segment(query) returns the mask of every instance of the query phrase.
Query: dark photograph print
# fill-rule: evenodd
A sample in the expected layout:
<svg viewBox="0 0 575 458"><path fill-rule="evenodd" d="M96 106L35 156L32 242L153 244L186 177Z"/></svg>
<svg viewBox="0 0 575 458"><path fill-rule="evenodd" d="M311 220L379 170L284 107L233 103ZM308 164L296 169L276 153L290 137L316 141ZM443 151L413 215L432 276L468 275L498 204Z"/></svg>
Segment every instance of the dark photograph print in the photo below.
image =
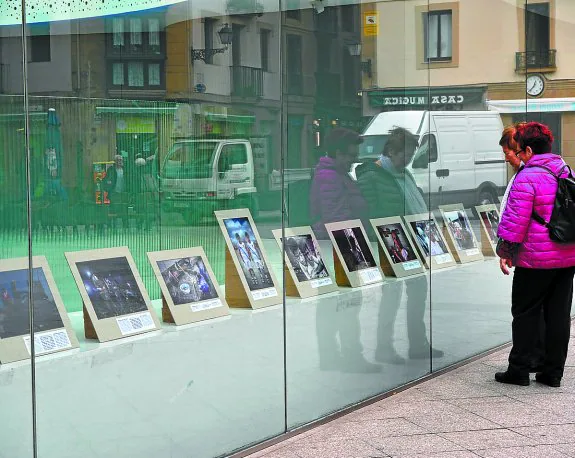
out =
<svg viewBox="0 0 575 458"><path fill-rule="evenodd" d="M499 216L496 210L491 210L489 211L480 212L481 217L486 229L488 235L491 241L491 242L495 243L497 240L497 234L499 223Z"/></svg>
<svg viewBox="0 0 575 458"><path fill-rule="evenodd" d="M91 301L96 314L99 320L140 312L147 311L147 306L126 257L120 257L86 261L76 263L86 291Z"/></svg>
<svg viewBox="0 0 575 458"><path fill-rule="evenodd" d="M314 243L313 236L309 235L297 235L286 237L285 246L286 252L289 260L299 282L303 282L321 278L324 278L329 276L323 260L320 255L318 246Z"/></svg>
<svg viewBox="0 0 575 458"><path fill-rule="evenodd" d="M462 211L448 211L444 213L450 231L456 243L458 250L464 250L476 248L476 244L470 224L466 214Z"/></svg>
<svg viewBox="0 0 575 458"><path fill-rule="evenodd" d="M217 292L211 280L201 255L177 259L157 261L158 266L168 289L174 305L187 304L217 298Z"/></svg>
<svg viewBox="0 0 575 458"><path fill-rule="evenodd" d="M4 339L29 334L29 282L27 269L0 272L0 338ZM33 268L33 281L32 295L34 310L34 332L39 332L62 328L64 326L42 268Z"/></svg>
<svg viewBox="0 0 575 458"><path fill-rule="evenodd" d="M274 287L272 279L248 218L245 217L223 219L223 221L230 239L232 243L246 280L250 291Z"/></svg>
<svg viewBox="0 0 575 458"><path fill-rule="evenodd" d="M417 258L410 245L406 234L401 224L397 223L393 224L377 226L378 232L382 239L393 263L396 264L416 260Z"/></svg>
<svg viewBox="0 0 575 458"><path fill-rule="evenodd" d="M351 272L364 269L376 267L376 263L372 255L367 242L360 228L356 227L332 231L335 240L349 271Z"/></svg>
<svg viewBox="0 0 575 458"><path fill-rule="evenodd" d="M447 253L448 251L441 237L434 220L424 220L410 223L413 230L416 235L418 243L423 250L426 257L441 255Z"/></svg>

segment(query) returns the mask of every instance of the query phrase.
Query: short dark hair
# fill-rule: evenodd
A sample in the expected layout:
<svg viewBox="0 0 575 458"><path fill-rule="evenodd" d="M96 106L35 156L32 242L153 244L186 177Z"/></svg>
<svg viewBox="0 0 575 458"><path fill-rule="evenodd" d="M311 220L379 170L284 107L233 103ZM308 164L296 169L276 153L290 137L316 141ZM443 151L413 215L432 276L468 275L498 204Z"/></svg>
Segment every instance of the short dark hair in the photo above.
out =
<svg viewBox="0 0 575 458"><path fill-rule="evenodd" d="M383 154L387 156L392 152L402 152L415 150L419 144L419 140L417 136L413 134L408 130L402 127L395 127L389 131L389 135L383 149Z"/></svg>
<svg viewBox="0 0 575 458"><path fill-rule="evenodd" d="M544 124L536 122L529 122L518 126L513 138L517 143L520 149L524 151L527 147L531 148L534 154L543 154L552 152L552 146L554 139L553 135L549 127Z"/></svg>
<svg viewBox="0 0 575 458"><path fill-rule="evenodd" d="M328 156L334 158L337 152L338 151L346 153L350 145L359 145L364 141L359 134L352 130L344 128L336 127L327 135L325 143L326 152Z"/></svg>

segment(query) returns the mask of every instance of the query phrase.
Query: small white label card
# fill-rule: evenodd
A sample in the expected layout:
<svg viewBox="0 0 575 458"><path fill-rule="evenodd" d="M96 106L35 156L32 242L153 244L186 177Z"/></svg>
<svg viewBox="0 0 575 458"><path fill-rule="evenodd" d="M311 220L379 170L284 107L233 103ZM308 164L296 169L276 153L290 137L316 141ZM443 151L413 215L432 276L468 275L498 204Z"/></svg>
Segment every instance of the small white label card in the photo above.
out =
<svg viewBox="0 0 575 458"><path fill-rule="evenodd" d="M361 278L361 279L364 284L377 282L382 281L382 277L381 273L378 268L371 268L367 269L359 270L359 274Z"/></svg>
<svg viewBox="0 0 575 458"><path fill-rule="evenodd" d="M256 290L251 292L253 300L259 300L277 296L278 294L276 288L272 287L271 288L267 288L259 290Z"/></svg>
<svg viewBox="0 0 575 458"><path fill-rule="evenodd" d="M121 317L116 318L119 328L123 336L147 330L154 329L155 325L150 312L143 312L143 313Z"/></svg>
<svg viewBox="0 0 575 458"><path fill-rule="evenodd" d="M473 248L475 249L470 249L466 250L466 254L467 256L471 256L478 255L480 252L481 251L477 248Z"/></svg>
<svg viewBox="0 0 575 458"><path fill-rule="evenodd" d="M404 262L401 264L404 270L407 271L419 268L421 267L421 262L420 264L419 260L414 260L412 261Z"/></svg>
<svg viewBox="0 0 575 458"><path fill-rule="evenodd" d="M63 350L68 348L72 348L72 345L68 335L65 329L59 329L57 330L49 331L35 334L34 338L35 342L35 354L39 355L53 351L59 350ZM31 354L31 337L29 335L23 337L28 353Z"/></svg>
<svg viewBox="0 0 575 458"><path fill-rule="evenodd" d="M433 256L437 264L442 264L450 262L452 262L453 259L451 255L452 254L446 253L445 254Z"/></svg>
<svg viewBox="0 0 575 458"><path fill-rule="evenodd" d="M325 286L332 285L333 283L332 279L329 277L319 279L311 280L309 283L312 288L319 288Z"/></svg>
<svg viewBox="0 0 575 458"><path fill-rule="evenodd" d="M220 307L223 305L221 300L218 298L215 299L206 301L199 303L194 303L190 305L191 311L195 312L212 309L215 308Z"/></svg>

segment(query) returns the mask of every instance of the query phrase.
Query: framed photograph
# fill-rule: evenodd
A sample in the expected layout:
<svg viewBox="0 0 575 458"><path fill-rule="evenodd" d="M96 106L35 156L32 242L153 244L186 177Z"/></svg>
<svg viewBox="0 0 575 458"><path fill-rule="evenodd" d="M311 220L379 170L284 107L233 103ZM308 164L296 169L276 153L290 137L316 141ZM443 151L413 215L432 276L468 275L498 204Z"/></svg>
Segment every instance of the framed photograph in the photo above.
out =
<svg viewBox="0 0 575 458"><path fill-rule="evenodd" d="M455 265L456 261L450 250L446 241L441 232L433 215L428 213L418 214L405 216L404 219L408 230L417 249L427 268L439 269Z"/></svg>
<svg viewBox="0 0 575 458"><path fill-rule="evenodd" d="M104 342L159 329L159 322L128 247L116 247L114 248L64 253L68 262L84 303L84 314L86 337L97 339Z"/></svg>
<svg viewBox="0 0 575 458"><path fill-rule="evenodd" d="M413 244L401 219L398 215L397 217L374 219L370 220L377 237L379 244L379 251L380 265L385 275L392 275L398 277L403 277L418 274L425 271L424 265L416 249Z"/></svg>
<svg viewBox="0 0 575 458"><path fill-rule="evenodd" d="M338 285L343 286L359 287L364 285L383 281L383 275L375 260L365 231L360 220L351 220L342 222L330 223L325 225L334 248L334 263L336 275L336 281Z"/></svg>
<svg viewBox="0 0 575 458"><path fill-rule="evenodd" d="M262 242L248 208L239 210L216 211L215 214L225 239L227 248L225 270L226 274L225 291L226 300L230 307L250 308L260 308L278 304L282 302L282 295L266 254Z"/></svg>
<svg viewBox="0 0 575 458"><path fill-rule="evenodd" d="M477 206L475 207L480 220L481 242L482 251L485 256L496 256L496 248L498 239L497 234L500 218L499 212L495 204L491 204L489 205Z"/></svg>
<svg viewBox="0 0 575 458"><path fill-rule="evenodd" d="M0 260L0 364L8 363L31 358L31 341L29 315L30 305L29 300L30 296L29 257ZM79 344L70 322L45 256L34 256L32 260L32 302L34 313L34 343L36 356L77 348Z"/></svg>
<svg viewBox="0 0 575 458"><path fill-rule="evenodd" d="M214 274L202 247L146 253L149 259L161 289L163 298L163 309L162 313L164 321L181 325L228 315L229 309L225 300L222 295Z"/></svg>
<svg viewBox="0 0 575 458"><path fill-rule="evenodd" d="M444 230L448 244L453 251L456 261L463 263L481 260L484 258L472 228L468 217L462 204L455 204L453 205L439 206L444 222Z"/></svg>
<svg viewBox="0 0 575 458"><path fill-rule="evenodd" d="M310 226L284 229L286 265L289 272L286 278L286 295L304 298L336 291L337 287L328 270L316 238ZM282 245L282 229L272 231L281 249Z"/></svg>

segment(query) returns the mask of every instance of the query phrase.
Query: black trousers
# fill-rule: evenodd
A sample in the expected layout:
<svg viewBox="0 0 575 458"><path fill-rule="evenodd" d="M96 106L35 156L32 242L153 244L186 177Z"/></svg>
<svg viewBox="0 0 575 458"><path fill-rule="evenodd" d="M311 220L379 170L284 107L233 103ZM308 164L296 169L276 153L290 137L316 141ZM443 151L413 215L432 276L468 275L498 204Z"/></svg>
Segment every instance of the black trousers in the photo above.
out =
<svg viewBox="0 0 575 458"><path fill-rule="evenodd" d="M544 356L543 365L545 374L555 377L562 377L567 354L570 331L570 316L573 293L573 280L575 272L575 268L551 269L532 269L515 267L512 290L512 332L513 346L509 355L509 370L523 375L527 375L536 350L537 340L540 330L541 312L545 321Z"/></svg>

